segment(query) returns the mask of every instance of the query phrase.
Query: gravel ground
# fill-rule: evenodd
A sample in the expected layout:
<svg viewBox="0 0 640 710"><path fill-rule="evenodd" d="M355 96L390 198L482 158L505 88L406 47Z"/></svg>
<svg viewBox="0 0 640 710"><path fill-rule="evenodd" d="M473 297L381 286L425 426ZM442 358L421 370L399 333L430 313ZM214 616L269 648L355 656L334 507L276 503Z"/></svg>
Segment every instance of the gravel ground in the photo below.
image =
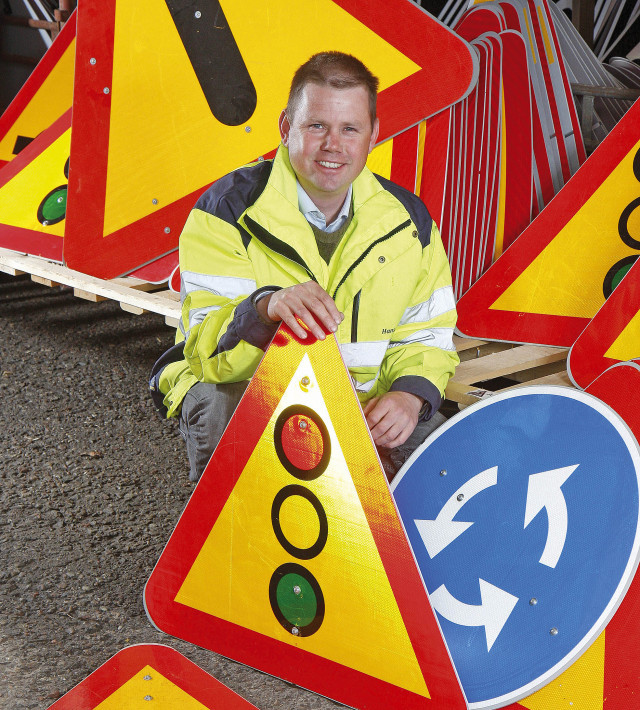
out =
<svg viewBox="0 0 640 710"><path fill-rule="evenodd" d="M158 418L146 389L146 375L157 356L173 342L173 332L158 315L131 316L109 301L94 305L76 298L68 291L36 285L26 277L0 276L0 429L3 447L0 470L0 707L13 710L46 708L123 647L139 643L168 644L263 710L336 708L333 702L156 631L147 620L142 603L142 590L192 491L185 451L176 424Z"/></svg>

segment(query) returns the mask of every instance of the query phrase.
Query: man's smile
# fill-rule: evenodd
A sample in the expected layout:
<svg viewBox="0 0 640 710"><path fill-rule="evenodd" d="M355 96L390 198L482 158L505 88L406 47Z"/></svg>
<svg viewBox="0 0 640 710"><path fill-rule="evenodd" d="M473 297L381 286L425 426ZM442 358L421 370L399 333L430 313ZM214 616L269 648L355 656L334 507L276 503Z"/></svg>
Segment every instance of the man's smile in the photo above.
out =
<svg viewBox="0 0 640 710"><path fill-rule="evenodd" d="M322 166L328 168L335 169L340 167L344 164L334 162L324 161L320 160L322 161L316 161Z"/></svg>

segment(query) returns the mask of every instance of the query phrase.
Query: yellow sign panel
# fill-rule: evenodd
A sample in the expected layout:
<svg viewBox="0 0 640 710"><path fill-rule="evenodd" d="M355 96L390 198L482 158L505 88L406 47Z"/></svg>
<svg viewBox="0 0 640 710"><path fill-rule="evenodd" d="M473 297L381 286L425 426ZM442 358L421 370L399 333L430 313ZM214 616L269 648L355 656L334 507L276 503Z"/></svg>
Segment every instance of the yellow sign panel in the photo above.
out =
<svg viewBox="0 0 640 710"><path fill-rule="evenodd" d="M604 303L603 286L604 277L615 262L638 253L622 241L618 234L618 223L624 210L640 193L640 187L633 173L634 158L640 146L639 140L585 203L523 272L491 305L491 309L507 311L586 318L592 318Z"/></svg>
<svg viewBox="0 0 640 710"><path fill-rule="evenodd" d="M0 212L3 224L13 227L17 227L56 236L63 237L65 225L64 216L66 205L66 190L67 178L65 174L65 167L69 158L71 129L64 132L11 179L0 188Z"/></svg>
<svg viewBox="0 0 640 710"><path fill-rule="evenodd" d="M518 704L529 710L603 710L604 680L605 652L605 630L579 659L552 682L527 698L520 700Z"/></svg>
<svg viewBox="0 0 640 710"><path fill-rule="evenodd" d="M249 120L240 125L225 125L214 117L166 2L139 0L135 2L118 2L116 10L109 152L105 203L104 236L151 214L154 199L159 208L193 192L214 179L275 148L279 142L277 119L286 102L288 89L280 78L292 76L296 68L316 52L349 47L380 79L382 90L402 80L421 68L331 0L314 0L293 6L254 0L241 3L224 0L221 5L257 94L257 105ZM276 78L273 61L265 61L265 44L286 49L277 53L278 61ZM215 151L202 151L202 142L216 145ZM330 32L318 32L318 26L331 28Z"/></svg>
<svg viewBox="0 0 640 710"><path fill-rule="evenodd" d="M148 665L137 673L97 706L94 710L149 710L150 705L155 710L207 710L207 707L195 699L185 691L166 678L151 666Z"/></svg>
<svg viewBox="0 0 640 710"><path fill-rule="evenodd" d="M614 360L625 361L640 358L640 310L631 319L625 328L615 340L604 356Z"/></svg>
<svg viewBox="0 0 640 710"><path fill-rule="evenodd" d="M426 685L332 423L309 358L305 354L216 522L175 598L177 602L336 662L428 698ZM321 518L312 501L320 501L328 522L326 542L320 554L304 561L305 567L321 584L327 607L321 626L311 635L302 638L286 630L275 618L264 590L268 589L274 570L290 559L274 531L272 503L286 487L308 490L306 497L299 490L288 495L277 510L279 528L287 541L296 548L308 549L321 535ZM301 402L300 382L308 382L303 404L311 408L326 426L330 440L331 458L322 476L297 487L291 487L292 478L274 459L273 445L276 422L285 409ZM216 577L229 583L212 583L212 570L216 570Z"/></svg>
<svg viewBox="0 0 640 710"><path fill-rule="evenodd" d="M30 139L34 139L72 106L75 53L75 36L68 44L59 58L52 61L50 57L58 54L57 42L66 42L68 33L75 32L75 16L67 24L69 25L57 39L47 53L34 73L47 71L47 65L55 61L49 72L30 98L23 109L4 135L0 135L0 161L10 162L14 157L14 149L17 139L21 136ZM27 90L33 74L23 89Z"/></svg>

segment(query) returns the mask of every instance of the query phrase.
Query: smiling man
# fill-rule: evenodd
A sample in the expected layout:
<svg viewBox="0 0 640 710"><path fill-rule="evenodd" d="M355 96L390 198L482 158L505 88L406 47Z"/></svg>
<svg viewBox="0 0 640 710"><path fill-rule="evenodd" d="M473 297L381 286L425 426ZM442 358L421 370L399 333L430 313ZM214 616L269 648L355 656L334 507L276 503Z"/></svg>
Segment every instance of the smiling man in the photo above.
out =
<svg viewBox="0 0 640 710"><path fill-rule="evenodd" d="M437 228L422 202L413 194L368 170L364 164L379 135L376 113L377 79L357 58L338 52L317 53L294 74L288 102L279 122L282 143L273 161L261 161L237 170L216 182L197 202L180 237L182 317L175 346L156 363L150 384L156 402L167 416L180 416L180 428L187 444L191 480L198 480L273 335L283 320L302 339L308 331L321 340L327 331L335 334L389 476L444 418L438 412L446 384L458 361L452 338L456 317L449 267Z"/></svg>

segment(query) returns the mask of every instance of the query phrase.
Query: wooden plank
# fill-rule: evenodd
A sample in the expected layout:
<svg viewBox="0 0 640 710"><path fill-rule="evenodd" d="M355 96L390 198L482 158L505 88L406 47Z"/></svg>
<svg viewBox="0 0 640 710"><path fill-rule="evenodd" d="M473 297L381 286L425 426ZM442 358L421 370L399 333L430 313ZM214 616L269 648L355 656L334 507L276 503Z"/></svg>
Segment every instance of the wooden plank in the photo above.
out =
<svg viewBox="0 0 640 710"><path fill-rule="evenodd" d="M119 305L120 305L121 309L125 311L136 315L140 315L149 312L148 310L136 305L134 305L121 301Z"/></svg>
<svg viewBox="0 0 640 710"><path fill-rule="evenodd" d="M0 262L2 266L20 270L50 281L72 287L76 295L85 295L92 294L91 300L106 299L114 300L132 307L159 314L177 320L180 316L180 306L174 298L169 298L152 293L148 293L121 283L117 280L107 281L72 270L59 264L46 261L38 258L20 254L0 247Z"/></svg>
<svg viewBox="0 0 640 710"><path fill-rule="evenodd" d="M453 340L454 345L458 353L474 348L478 348L485 345L486 341L482 340L454 335Z"/></svg>
<svg viewBox="0 0 640 710"><path fill-rule="evenodd" d="M23 275L25 272L4 264L0 262L0 272L7 274L11 276L16 276Z"/></svg>
<svg viewBox="0 0 640 710"><path fill-rule="evenodd" d="M487 398L499 392L520 388L524 386L537 385L552 385L573 387L566 370L562 371L524 382L505 388L495 391L488 390L484 388L473 385L451 380L447 386L445 396L447 400L458 403L461 409Z"/></svg>
<svg viewBox="0 0 640 710"><path fill-rule="evenodd" d="M568 351L564 348L548 347L528 345L514 348L464 362L459 365L451 381L469 384L490 380L497 377L509 375L524 370L565 359Z"/></svg>
<svg viewBox="0 0 640 710"><path fill-rule="evenodd" d="M30 279L34 282L48 287L53 287L61 285L59 282L53 281L51 279L32 274Z"/></svg>
<svg viewBox="0 0 640 710"><path fill-rule="evenodd" d="M520 383L511 387L505 388L499 391L504 391L532 385L552 385L574 387L567 373L566 369L562 370L562 371Z"/></svg>
<svg viewBox="0 0 640 710"><path fill-rule="evenodd" d="M100 296L90 291L78 288L74 288L74 296L86 300L97 303L103 301L108 300L106 297Z"/></svg>
<svg viewBox="0 0 640 710"><path fill-rule="evenodd" d="M494 392L478 387L474 385L450 380L446 388L445 395L445 399L458 403L461 407L470 405L482 400L495 394Z"/></svg>

